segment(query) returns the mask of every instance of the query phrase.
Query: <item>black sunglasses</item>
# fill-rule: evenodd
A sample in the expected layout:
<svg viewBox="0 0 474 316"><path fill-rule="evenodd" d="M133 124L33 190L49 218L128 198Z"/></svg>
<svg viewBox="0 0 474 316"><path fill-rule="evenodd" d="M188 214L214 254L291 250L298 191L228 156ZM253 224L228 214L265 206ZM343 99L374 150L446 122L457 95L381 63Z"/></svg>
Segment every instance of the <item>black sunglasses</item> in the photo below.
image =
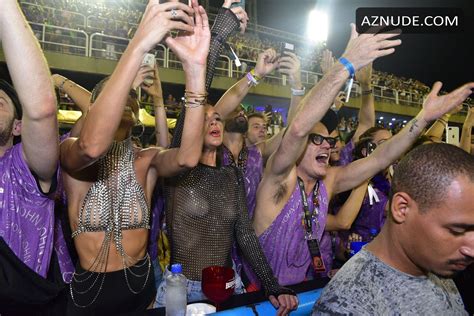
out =
<svg viewBox="0 0 474 316"><path fill-rule="evenodd" d="M339 137L325 137L319 134L318 134L313 133L309 135L309 138L313 144L317 145L321 145L324 141L325 139L330 146L330 148L334 148L335 147Z"/></svg>

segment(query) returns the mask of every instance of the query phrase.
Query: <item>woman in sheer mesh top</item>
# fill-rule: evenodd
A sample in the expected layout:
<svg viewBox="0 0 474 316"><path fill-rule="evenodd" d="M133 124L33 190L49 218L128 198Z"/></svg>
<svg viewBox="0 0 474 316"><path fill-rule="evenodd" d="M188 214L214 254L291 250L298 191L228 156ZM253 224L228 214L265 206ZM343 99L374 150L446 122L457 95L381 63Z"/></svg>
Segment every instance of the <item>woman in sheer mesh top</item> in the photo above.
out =
<svg viewBox="0 0 474 316"><path fill-rule="evenodd" d="M236 240L243 254L261 281L267 295L274 306L279 308L278 313L285 314L297 307L297 299L293 291L279 285L268 264L249 220L242 174L236 166L222 166L218 158L218 148L222 145L223 137L223 125L219 113L209 105L206 109L204 128L204 144L198 166L175 177L169 181L166 220L168 234L171 246L171 263L181 263L183 267L183 273L188 279L188 302L206 298L201 291L201 273L204 268L214 265L232 267L231 250L234 240ZM157 292L157 306L164 305L164 299L166 288L166 284L163 280ZM164 277L170 272L165 270Z"/></svg>
<svg viewBox="0 0 474 316"><path fill-rule="evenodd" d="M135 35L110 78L99 83L92 95L92 103L78 138L69 138L61 143L61 164L67 196L70 223L79 259L70 287L67 314L115 314L140 311L149 307L153 301L156 293L150 259L146 250L147 246L151 197L157 178L173 176L195 166L202 148L202 138L200 133L195 133L195 128L202 129L204 118L206 61L210 42L210 34L207 16L203 8L193 0L192 7L176 2L160 4L150 1ZM166 150L158 148L141 149L133 147L130 137L132 127L137 122L139 106L135 91L130 88L146 53L163 39L181 61L185 72L186 84L186 103L189 107L184 124L182 147ZM172 29L184 31L182 36L172 38L167 36Z"/></svg>

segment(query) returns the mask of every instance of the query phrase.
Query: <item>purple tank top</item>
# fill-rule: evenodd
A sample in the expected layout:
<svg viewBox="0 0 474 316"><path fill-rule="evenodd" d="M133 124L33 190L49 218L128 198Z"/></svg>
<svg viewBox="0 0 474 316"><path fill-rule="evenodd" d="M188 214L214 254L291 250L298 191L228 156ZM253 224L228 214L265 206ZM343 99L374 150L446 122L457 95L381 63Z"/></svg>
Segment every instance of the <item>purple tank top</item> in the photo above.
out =
<svg viewBox="0 0 474 316"><path fill-rule="evenodd" d="M270 265L275 276L278 280L280 285L290 285L299 283L305 280L308 273L314 275L307 243L304 237L305 231L302 225L303 211L303 207L299 185L297 184L292 194L283 209L273 222L262 234L259 238L263 251ZM326 224L328 208L328 195L323 181L319 181L319 213L317 219L319 223L319 229L316 224L316 220L313 220L313 233L320 241ZM244 267L248 277L252 283L259 284L256 277L246 263ZM313 211L313 194L308 195L308 202L310 211Z"/></svg>
<svg viewBox="0 0 474 316"><path fill-rule="evenodd" d="M59 221L55 221L54 214L54 194L47 196L40 192L35 179L23 158L21 142L8 150L0 160L0 235L19 259L26 265L42 277L46 277L48 272L53 248L56 249L60 266L64 281L69 281L74 270L69 255Z"/></svg>
<svg viewBox="0 0 474 316"><path fill-rule="evenodd" d="M246 194L247 205L250 219L254 217L253 216L256 204L256 194L258 186L262 178L263 170L263 159L259 149L255 144L251 146L247 147L248 152L247 161L245 165L244 170L238 166L244 173L245 186ZM223 145L223 164L227 166L232 164L233 160L231 156L232 155L228 148Z"/></svg>
<svg viewBox="0 0 474 316"><path fill-rule="evenodd" d="M352 162L353 160L353 151L355 146L353 140L351 139L340 151L340 159L338 163L337 162L337 166L344 166Z"/></svg>
<svg viewBox="0 0 474 316"><path fill-rule="evenodd" d="M379 233L386 219L385 208L388 201L388 197L385 193L375 186L374 185L374 190L379 198L379 202L373 201L373 205L370 205L368 193L364 198L361 208L358 215L353 224L351 231L356 233L361 236L363 241L369 241L371 236L370 235L370 230L374 227Z"/></svg>

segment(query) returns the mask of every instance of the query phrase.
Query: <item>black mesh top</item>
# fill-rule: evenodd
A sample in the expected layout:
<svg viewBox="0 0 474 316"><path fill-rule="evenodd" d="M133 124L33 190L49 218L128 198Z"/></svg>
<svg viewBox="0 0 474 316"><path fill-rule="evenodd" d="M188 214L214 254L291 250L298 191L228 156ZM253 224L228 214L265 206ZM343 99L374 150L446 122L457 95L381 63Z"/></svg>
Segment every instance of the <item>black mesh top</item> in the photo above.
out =
<svg viewBox="0 0 474 316"><path fill-rule="evenodd" d="M292 292L280 287L267 262L249 219L246 204L243 178L237 168L231 166L213 167L200 164L198 166L176 178L170 182L168 204L166 214L166 222L171 245L171 263L181 263L183 267L183 273L190 280L200 281L202 269L214 265L232 267L231 254L232 243L236 240L244 256L262 282L267 294L274 295Z"/></svg>

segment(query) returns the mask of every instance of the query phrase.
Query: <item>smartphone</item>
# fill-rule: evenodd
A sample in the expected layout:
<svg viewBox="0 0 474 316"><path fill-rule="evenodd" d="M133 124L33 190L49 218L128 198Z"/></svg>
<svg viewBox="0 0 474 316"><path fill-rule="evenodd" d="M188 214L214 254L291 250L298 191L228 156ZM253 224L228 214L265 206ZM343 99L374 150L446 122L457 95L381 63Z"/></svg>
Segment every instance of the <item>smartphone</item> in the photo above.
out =
<svg viewBox="0 0 474 316"><path fill-rule="evenodd" d="M240 2L238 3L232 3L231 8L236 7L242 7L245 11L245 0L240 0Z"/></svg>
<svg viewBox="0 0 474 316"><path fill-rule="evenodd" d="M150 67L154 69L155 67L156 60L155 59L155 55L151 53L147 53L144 57L141 65ZM152 85L153 83L153 78L151 77L146 77L143 82L148 86Z"/></svg>
<svg viewBox="0 0 474 316"><path fill-rule="evenodd" d="M154 68L155 64L155 55L151 53L147 53L144 57L141 65L144 66L150 66L148 67Z"/></svg>
<svg viewBox="0 0 474 316"><path fill-rule="evenodd" d="M446 131L446 143L451 144L457 146L459 146L459 127L452 126L448 126L447 130Z"/></svg>
<svg viewBox="0 0 474 316"><path fill-rule="evenodd" d="M280 56L285 56L284 52L290 52L294 53L295 49L295 48L294 44L285 42L282 42L280 48Z"/></svg>

